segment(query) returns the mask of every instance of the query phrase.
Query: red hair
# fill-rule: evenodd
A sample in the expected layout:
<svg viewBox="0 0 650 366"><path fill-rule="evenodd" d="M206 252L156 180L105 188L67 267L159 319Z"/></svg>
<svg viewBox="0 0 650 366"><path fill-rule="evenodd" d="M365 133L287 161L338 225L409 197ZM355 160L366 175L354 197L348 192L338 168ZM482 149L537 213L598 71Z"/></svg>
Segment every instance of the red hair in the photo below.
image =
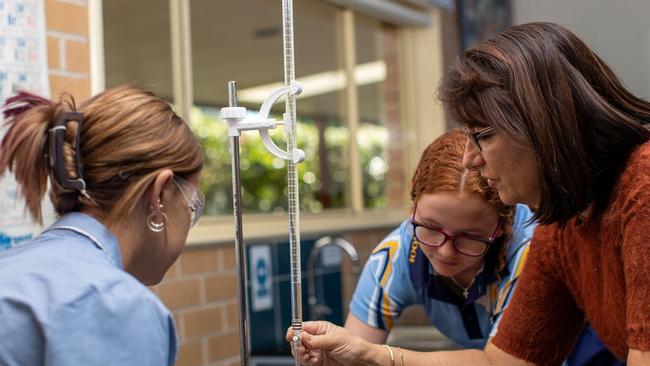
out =
<svg viewBox="0 0 650 366"><path fill-rule="evenodd" d="M503 268L505 257L505 247L504 243L511 235L514 211L514 207L505 205L499 198L497 191L489 187L486 180L482 178L477 170L468 170L464 169L462 161L468 136L460 129L452 129L435 140L424 150L412 179L411 192L411 199L413 203L417 202L423 194L428 194L445 191L461 191L478 194L495 207L501 223L503 234L499 239L497 243L501 244L499 258L500 263L496 266L498 271Z"/></svg>

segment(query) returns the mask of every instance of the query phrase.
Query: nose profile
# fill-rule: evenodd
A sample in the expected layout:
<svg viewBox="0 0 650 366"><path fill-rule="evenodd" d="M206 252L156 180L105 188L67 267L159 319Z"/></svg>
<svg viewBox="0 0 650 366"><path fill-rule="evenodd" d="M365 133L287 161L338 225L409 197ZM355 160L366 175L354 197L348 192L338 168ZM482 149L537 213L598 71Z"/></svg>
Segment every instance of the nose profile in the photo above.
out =
<svg viewBox="0 0 650 366"><path fill-rule="evenodd" d="M441 245L437 247L439 253L445 257L450 258L448 257L453 257L456 253L456 249L455 249L453 241L455 239L445 238L445 240Z"/></svg>
<svg viewBox="0 0 650 366"><path fill-rule="evenodd" d="M478 148L468 138L466 144L462 162L464 168L469 170L471 169L475 169L483 165L484 163L482 155Z"/></svg>

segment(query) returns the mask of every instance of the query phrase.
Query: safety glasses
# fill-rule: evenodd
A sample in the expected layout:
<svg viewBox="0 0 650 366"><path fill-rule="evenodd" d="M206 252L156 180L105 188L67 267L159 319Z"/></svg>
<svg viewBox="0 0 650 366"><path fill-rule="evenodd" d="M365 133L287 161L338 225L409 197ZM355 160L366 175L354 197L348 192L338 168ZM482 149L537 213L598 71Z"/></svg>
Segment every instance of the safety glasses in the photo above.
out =
<svg viewBox="0 0 650 366"><path fill-rule="evenodd" d="M181 178L176 174L173 179L173 182L186 200L190 209L190 228L194 227L199 220L205 207L205 203L206 199L204 194L199 189L188 182Z"/></svg>
<svg viewBox="0 0 650 366"><path fill-rule="evenodd" d="M417 209L417 204L416 202L411 220L416 240L422 245L430 247L440 247L449 240L456 250L461 254L472 257L479 257L486 253L491 245L495 242L501 226L500 221L497 225L492 234L489 238L479 238L463 234L459 235L450 235L443 231L441 228L422 224L415 220L415 213Z"/></svg>

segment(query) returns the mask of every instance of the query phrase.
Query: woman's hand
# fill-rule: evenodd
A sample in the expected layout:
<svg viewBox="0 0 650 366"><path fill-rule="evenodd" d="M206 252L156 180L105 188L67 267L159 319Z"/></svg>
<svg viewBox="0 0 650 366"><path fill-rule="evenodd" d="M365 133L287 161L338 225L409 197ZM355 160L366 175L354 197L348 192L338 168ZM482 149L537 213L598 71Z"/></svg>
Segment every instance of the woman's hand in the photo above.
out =
<svg viewBox="0 0 650 366"><path fill-rule="evenodd" d="M369 364L373 355L372 349L376 346L358 337L353 335L343 328L326 321L312 321L303 323L302 340L302 346L292 350L293 356L299 359L303 365L312 366L337 366L360 365ZM293 331L290 327L287 331L286 338L290 344L293 336Z"/></svg>

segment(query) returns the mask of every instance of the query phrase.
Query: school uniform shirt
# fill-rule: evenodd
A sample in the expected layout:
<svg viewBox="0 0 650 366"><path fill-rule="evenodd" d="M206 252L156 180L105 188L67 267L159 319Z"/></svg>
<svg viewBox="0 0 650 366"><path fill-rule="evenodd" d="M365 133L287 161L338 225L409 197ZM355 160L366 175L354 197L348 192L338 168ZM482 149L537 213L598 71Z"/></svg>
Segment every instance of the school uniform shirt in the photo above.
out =
<svg viewBox="0 0 650 366"><path fill-rule="evenodd" d="M172 316L158 298L138 280L123 270L117 238L92 217L79 213L71 213L64 216L40 235L29 242L0 253L0 365L92 366L97 365L148 366L173 365L177 351L177 340Z"/></svg>
<svg viewBox="0 0 650 366"><path fill-rule="evenodd" d="M413 228L410 220L406 220L395 230L376 246L365 266L350 304L350 311L359 319L372 327L390 331L404 308L413 305L423 306L430 321L438 330L463 348L483 349L488 339L496 334L500 317L514 291L516 282L523 266L534 227L531 221L532 213L525 205L516 205L511 237L507 244L505 267L495 274L495 267L498 263L498 247L494 246L488 251L483 268L468 291L467 297L451 290L435 273L430 263L421 250L413 235Z"/></svg>

